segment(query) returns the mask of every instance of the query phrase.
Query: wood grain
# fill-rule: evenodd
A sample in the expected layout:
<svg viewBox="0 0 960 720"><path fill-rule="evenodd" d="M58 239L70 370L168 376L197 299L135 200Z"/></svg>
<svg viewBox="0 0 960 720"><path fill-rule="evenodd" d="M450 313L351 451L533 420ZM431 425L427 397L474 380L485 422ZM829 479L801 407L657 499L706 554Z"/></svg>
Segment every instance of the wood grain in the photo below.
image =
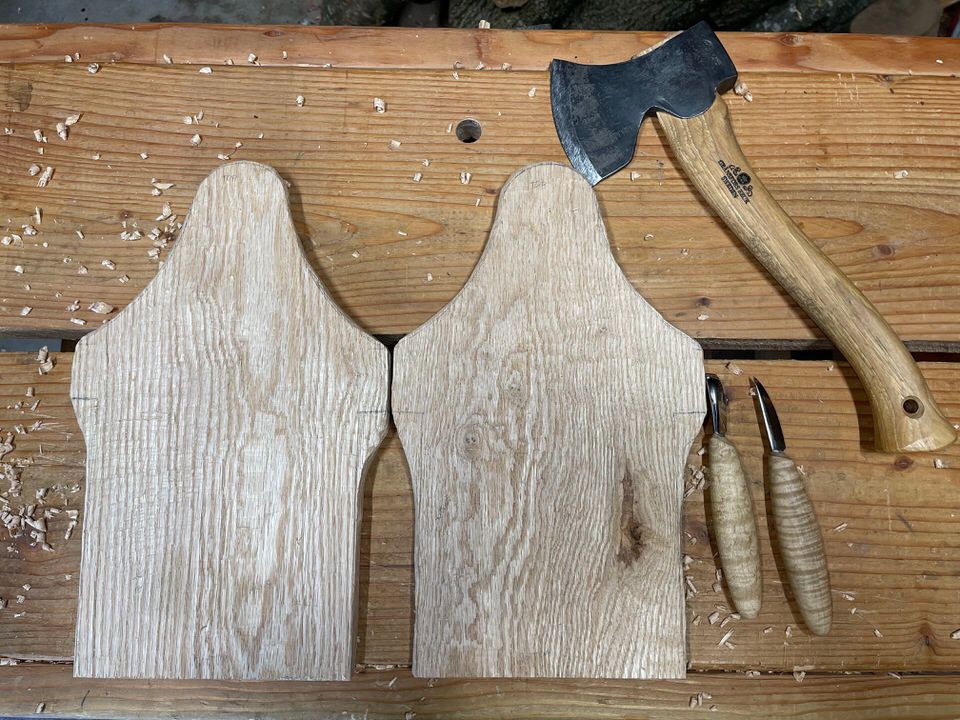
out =
<svg viewBox="0 0 960 720"><path fill-rule="evenodd" d="M762 606L762 569L753 500L736 447L724 436L714 432L708 439L705 455L710 482L709 493L715 542L724 581L733 601L733 609L746 619L754 619Z"/></svg>
<svg viewBox="0 0 960 720"><path fill-rule="evenodd" d="M375 333L405 333L422 324L458 292L475 264L493 216L495 196L510 173L527 164L564 158L552 124L546 73L457 71L393 71L215 66L208 76L189 66L140 66L118 63L91 75L78 64L0 66L0 99L12 136L0 135L0 234L22 233L39 205L44 215L36 236L24 236L24 247L0 246L0 329L18 334L51 332L75 338L100 322L86 307L98 299L122 308L157 271L150 240L123 241L121 222L149 233L166 200L181 217L220 153L271 163L291 185L292 212L312 265L340 305L364 328ZM754 102L728 97L733 125L755 168L790 215L870 299L905 341L960 342L960 218L960 151L954 139L960 107L956 78L747 72ZM632 283L668 321L699 339L810 340L821 335L704 205L666 147L655 122L643 129L633 164L597 187L615 256ZM447 128L468 116L480 120L484 135L473 144L460 143ZM57 168L52 182L41 191L26 171L34 161ZM54 133L54 124L76 110L85 113L64 143ZM152 178L177 184L159 197L151 195ZM32 132L38 127L49 137L41 159ZM181 118L206 110L201 125L184 125ZM383 115L373 109L374 96L388 102ZM76 299L82 303L78 314L65 310ZM459 183L462 171L473 173L469 185ZM198 148L189 142L195 132L204 138Z"/></svg>
<svg viewBox="0 0 960 720"><path fill-rule="evenodd" d="M0 713L30 717L42 701L46 717L93 718L263 718L267 720L358 718L396 720L401 718L477 720L510 718L533 720L545 717L576 720L583 718L672 720L679 717L705 720L828 717L838 720L953 720L960 712L959 675L889 677L885 675L807 676L800 685L791 675L748 678L741 675L696 673L684 681L511 680L507 679L439 680L414 678L404 669L362 672L350 683L252 683L90 680L71 678L68 666L22 666L0 668ZM689 707L702 692L702 706Z"/></svg>
<svg viewBox="0 0 960 720"><path fill-rule="evenodd" d="M792 459L781 452L769 454L766 459L767 482L776 540L790 588L806 627L815 635L827 635L832 625L833 601L821 529L800 472Z"/></svg>
<svg viewBox="0 0 960 720"><path fill-rule="evenodd" d="M733 610L724 587L714 592L716 564L709 513L709 496L692 490L684 503L684 551L692 558L687 572L699 591L688 600L690 659L694 669L790 671L796 666L815 665L815 672L858 671L948 672L960 666L960 644L949 637L957 629L956 600L960 587L960 550L957 527L960 498L960 448L932 456L873 453L868 401L849 367L825 362L735 361L728 369L723 362L708 361L706 370L720 374L730 398L728 437L739 447L756 508L764 572L763 607L757 620L731 620L722 628L706 619L720 606ZM413 524L412 493L406 463L396 438L390 438L373 458L366 484L360 546L358 663L411 663L413 587ZM822 528L836 605L834 626L829 637L807 636L781 570L782 563L771 543L763 490L763 449L746 377L756 375L776 399L792 457L801 465ZM62 540L67 521L62 515L50 521L52 553L32 547L24 536L0 543L0 598L26 597L0 611L0 656L68 660L73 656L80 541L85 520L81 512L80 525L69 541ZM38 376L35 356L0 354L0 426L6 430L44 420L39 430L15 436L16 449L8 458L23 463L23 496L12 503L30 502L38 489L83 482L83 447L68 395L72 354L59 354L50 375ZM960 420L960 363L922 363L922 369L934 393L951 418ZM42 402L36 413L14 407L31 385ZM732 628L734 650L716 644ZM72 508L82 503L82 491L67 495ZM51 489L49 503L63 506L59 495ZM689 465L699 468L700 457L694 452Z"/></svg>
<svg viewBox="0 0 960 720"><path fill-rule="evenodd" d="M743 153L732 128L726 103L716 100L705 113L685 120L662 112L656 115L678 160L692 182L754 256L807 313L855 369L871 401L878 450L890 452L935 451L955 442L958 433L937 407L912 356L892 328L867 298L806 235L772 196Z"/></svg>
<svg viewBox="0 0 960 720"><path fill-rule="evenodd" d="M683 463L704 419L703 354L697 343L665 322L628 283L611 255L597 200L589 184L570 168L556 163L525 167L510 178L499 195L497 215L482 257L464 288L438 315L400 341L394 352L393 415L410 468L415 504L416 621L412 672L419 677L684 677L686 662L683 586L679 562Z"/></svg>
<svg viewBox="0 0 960 720"><path fill-rule="evenodd" d="M388 353L385 347L358 329L333 303L304 259L290 216L283 182L270 167L239 161L216 170L200 186L175 252L153 282L118 318L80 340L74 358L71 395L87 447L85 518L74 672L79 676L188 679L349 679L353 664L359 498L363 468L387 430Z"/></svg>
<svg viewBox="0 0 960 720"><path fill-rule="evenodd" d="M0 62L63 62L65 55L80 54L80 62L164 64L164 54L173 62L218 65L229 61L245 65L251 52L263 66L327 66L361 68L451 69L457 61L466 68L502 69L505 62L517 70L546 70L554 57L600 64L621 61L668 37L665 32L529 31L347 27L320 27L149 23L137 26L92 24L75 25L35 24L0 25ZM960 68L960 49L944 38L782 33L719 33L722 40L740 71L817 72L871 74L925 74L950 76Z"/></svg>

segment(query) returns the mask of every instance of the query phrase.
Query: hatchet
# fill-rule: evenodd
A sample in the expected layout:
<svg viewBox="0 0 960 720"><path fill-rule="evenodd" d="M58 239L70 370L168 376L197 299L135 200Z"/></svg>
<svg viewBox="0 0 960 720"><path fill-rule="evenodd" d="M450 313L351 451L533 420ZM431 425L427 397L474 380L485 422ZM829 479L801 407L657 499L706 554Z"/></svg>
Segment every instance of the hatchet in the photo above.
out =
<svg viewBox="0 0 960 720"><path fill-rule="evenodd" d="M730 123L725 103L716 96L734 86L738 72L716 35L703 22L630 60L610 65L585 65L554 59L551 65L551 99L554 121L563 147L573 167L594 185L627 165L633 158L640 125L649 112L655 112L676 158L698 190L756 258L823 331L856 371L869 399L874 420L874 443L880 451L928 451L943 448L956 440L956 431L939 410L912 356L869 300L795 224L763 185L744 156Z"/></svg>

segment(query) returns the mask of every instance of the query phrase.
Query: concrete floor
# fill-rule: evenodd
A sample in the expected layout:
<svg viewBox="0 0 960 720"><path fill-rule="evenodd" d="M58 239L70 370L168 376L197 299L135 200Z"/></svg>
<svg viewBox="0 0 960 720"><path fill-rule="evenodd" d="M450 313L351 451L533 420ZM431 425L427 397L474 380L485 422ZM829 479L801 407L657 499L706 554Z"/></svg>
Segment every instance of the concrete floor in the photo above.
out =
<svg viewBox="0 0 960 720"><path fill-rule="evenodd" d="M268 23L277 24L325 24L344 21L354 24L379 21L374 15L394 6L397 17L392 19L406 25L426 26L435 25L440 2L415 2L404 8L401 0L374 2L367 0L273 0L266 2L255 0L118 0L0 0L0 23L21 22L65 23L97 22L102 23L164 22Z"/></svg>
<svg viewBox="0 0 960 720"><path fill-rule="evenodd" d="M141 0L0 0L0 22L37 22L60 23L101 22L125 23L130 22L163 21L228 22L237 23L292 23L309 22L311 16L317 14L317 6L324 4L315 0L274 0L270 3L247 0L152 0L148 3Z"/></svg>

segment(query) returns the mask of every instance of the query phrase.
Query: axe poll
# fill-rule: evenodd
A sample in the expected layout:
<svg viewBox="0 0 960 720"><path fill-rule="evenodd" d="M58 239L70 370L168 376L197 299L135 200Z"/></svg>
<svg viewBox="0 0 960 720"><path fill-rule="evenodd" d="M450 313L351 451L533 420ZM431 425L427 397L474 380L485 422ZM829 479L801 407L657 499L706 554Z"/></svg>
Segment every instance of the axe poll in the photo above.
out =
<svg viewBox="0 0 960 720"><path fill-rule="evenodd" d="M745 157L734 134L721 93L733 87L738 71L717 37L703 22L631 59L610 65L586 65L554 59L551 65L551 105L560 141L573 167L594 185L626 166L633 158L640 125L648 114L656 114L678 162L697 189L755 257L823 331L856 371L869 399L874 420L874 443L880 451L930 451L945 447L956 440L956 430L939 410L911 354L869 300L797 226L763 185Z"/></svg>

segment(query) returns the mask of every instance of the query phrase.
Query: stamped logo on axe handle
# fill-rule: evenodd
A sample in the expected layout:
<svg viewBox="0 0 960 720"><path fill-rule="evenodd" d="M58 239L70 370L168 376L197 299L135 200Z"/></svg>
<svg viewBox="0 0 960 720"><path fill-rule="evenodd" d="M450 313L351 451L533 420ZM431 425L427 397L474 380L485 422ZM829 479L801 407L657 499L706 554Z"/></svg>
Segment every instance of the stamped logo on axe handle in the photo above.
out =
<svg viewBox="0 0 960 720"><path fill-rule="evenodd" d="M820 328L854 368L869 399L874 420L874 443L878 450L892 452L932 451L948 446L956 440L956 430L938 408L919 369L906 347L864 294L805 235L764 186L742 152L731 125L725 103L716 96L734 87L738 72L719 39L703 22L629 60L609 65L584 65L557 59L551 63L551 104L559 139L573 167L594 185L628 165L634 156L639 126L648 115L656 115L678 162L697 189L755 257Z"/></svg>

